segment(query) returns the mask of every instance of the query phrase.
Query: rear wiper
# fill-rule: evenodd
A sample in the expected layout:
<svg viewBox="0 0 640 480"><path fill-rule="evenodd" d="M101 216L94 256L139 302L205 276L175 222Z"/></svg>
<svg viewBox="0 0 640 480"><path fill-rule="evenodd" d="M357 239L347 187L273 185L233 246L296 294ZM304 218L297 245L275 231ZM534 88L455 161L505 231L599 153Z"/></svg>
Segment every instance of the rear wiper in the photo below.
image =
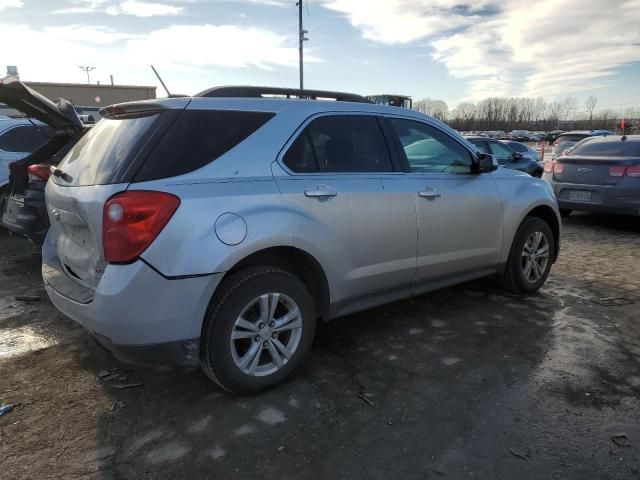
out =
<svg viewBox="0 0 640 480"><path fill-rule="evenodd" d="M56 167L52 166L50 168L51 173L56 177L59 178L69 183L73 179L70 176L60 169Z"/></svg>

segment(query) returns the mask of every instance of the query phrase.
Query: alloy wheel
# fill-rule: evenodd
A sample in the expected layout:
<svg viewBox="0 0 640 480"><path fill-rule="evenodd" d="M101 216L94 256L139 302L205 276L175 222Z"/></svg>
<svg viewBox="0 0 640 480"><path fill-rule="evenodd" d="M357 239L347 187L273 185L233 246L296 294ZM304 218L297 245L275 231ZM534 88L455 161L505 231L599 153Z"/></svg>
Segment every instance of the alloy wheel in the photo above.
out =
<svg viewBox="0 0 640 480"><path fill-rule="evenodd" d="M230 345L232 358L237 368L244 373L251 376L264 376L273 374L285 365L295 353L299 345L302 335L302 319L299 307L290 297L281 293L266 293L250 301L242 310L235 322L231 332Z"/></svg>
<svg viewBox="0 0 640 480"><path fill-rule="evenodd" d="M522 253L522 259L521 266L523 277L528 283L535 283L539 281L545 273L550 257L550 247L549 242L544 232L536 231L528 237L524 245Z"/></svg>

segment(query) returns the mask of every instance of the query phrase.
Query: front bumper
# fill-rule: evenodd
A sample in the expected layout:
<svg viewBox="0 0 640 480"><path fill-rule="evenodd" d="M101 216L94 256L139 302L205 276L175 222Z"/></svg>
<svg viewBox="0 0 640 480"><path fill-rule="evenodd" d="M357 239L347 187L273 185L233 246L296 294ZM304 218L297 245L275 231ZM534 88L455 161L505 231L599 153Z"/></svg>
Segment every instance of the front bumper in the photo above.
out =
<svg viewBox="0 0 640 480"><path fill-rule="evenodd" d="M174 279L165 278L145 263L139 260L127 265L108 265L95 290L81 285L63 270L54 247L46 238L43 248L43 277L47 293L58 310L90 331L100 344L113 352L115 356L128 363L198 365L198 347L202 324L211 297L222 277L221 273L197 277Z"/></svg>
<svg viewBox="0 0 640 480"><path fill-rule="evenodd" d="M560 209L584 211L640 216L640 190L637 188L626 188L621 185L593 185L566 183L555 181L550 173L544 173L542 178L549 181L553 188ZM590 201L578 201L570 199L570 191L586 191L590 192Z"/></svg>

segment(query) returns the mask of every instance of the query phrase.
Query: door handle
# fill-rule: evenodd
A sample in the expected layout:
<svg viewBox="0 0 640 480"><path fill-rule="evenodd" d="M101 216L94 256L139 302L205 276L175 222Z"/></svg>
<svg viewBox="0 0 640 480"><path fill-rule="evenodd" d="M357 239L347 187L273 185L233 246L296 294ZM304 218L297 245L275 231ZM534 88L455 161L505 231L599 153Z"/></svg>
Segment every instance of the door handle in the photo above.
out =
<svg viewBox="0 0 640 480"><path fill-rule="evenodd" d="M304 193L306 197L315 198L333 197L337 196L337 191L331 187L325 186L318 186L311 189L305 189Z"/></svg>
<svg viewBox="0 0 640 480"><path fill-rule="evenodd" d="M441 192L432 188L427 188L427 189L418 193L419 196L425 198L431 199L438 198L442 196Z"/></svg>

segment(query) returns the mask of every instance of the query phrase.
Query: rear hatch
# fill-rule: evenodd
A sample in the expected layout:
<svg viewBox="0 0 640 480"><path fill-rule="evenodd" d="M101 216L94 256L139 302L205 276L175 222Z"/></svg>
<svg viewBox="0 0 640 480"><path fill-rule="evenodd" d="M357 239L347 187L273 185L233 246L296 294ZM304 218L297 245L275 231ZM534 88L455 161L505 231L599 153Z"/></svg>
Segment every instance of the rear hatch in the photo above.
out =
<svg viewBox="0 0 640 480"><path fill-rule="evenodd" d="M592 157L569 156L559 158L556 162L564 167L562 173L558 173L558 168L555 169L554 176L557 181L568 183L588 185L614 185L620 180L620 176L615 175L616 170L615 167L621 167L635 165L639 162L632 160L623 160L618 157L600 157L598 158Z"/></svg>
<svg viewBox="0 0 640 480"><path fill-rule="evenodd" d="M54 171L46 188L46 204L51 225L46 241L56 252L60 267L68 277L93 291L98 284L106 265L103 252L102 239L103 208L107 200L116 193L126 190L141 160L162 133L163 126L168 122L164 112L171 112L153 104L140 105L131 104L128 109L120 107L116 110L106 111L103 119L77 142Z"/></svg>

